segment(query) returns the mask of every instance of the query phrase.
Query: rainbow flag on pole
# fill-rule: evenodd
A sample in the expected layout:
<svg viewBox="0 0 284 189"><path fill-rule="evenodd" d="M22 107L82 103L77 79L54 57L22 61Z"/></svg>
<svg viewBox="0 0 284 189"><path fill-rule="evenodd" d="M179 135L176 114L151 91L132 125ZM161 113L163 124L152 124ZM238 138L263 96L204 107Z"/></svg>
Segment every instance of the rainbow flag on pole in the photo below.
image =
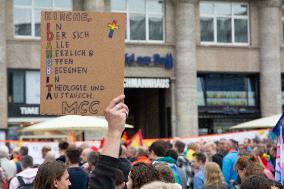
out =
<svg viewBox="0 0 284 189"><path fill-rule="evenodd" d="M273 129L273 132L278 136L277 151L276 159L275 174L275 181L276 181L282 184L284 180L284 151L283 134L284 119L284 115L283 113L281 117L279 120L276 125Z"/></svg>
<svg viewBox="0 0 284 189"><path fill-rule="evenodd" d="M140 128L137 132L130 140L128 147L133 147L135 148L144 147L142 132L142 131Z"/></svg>

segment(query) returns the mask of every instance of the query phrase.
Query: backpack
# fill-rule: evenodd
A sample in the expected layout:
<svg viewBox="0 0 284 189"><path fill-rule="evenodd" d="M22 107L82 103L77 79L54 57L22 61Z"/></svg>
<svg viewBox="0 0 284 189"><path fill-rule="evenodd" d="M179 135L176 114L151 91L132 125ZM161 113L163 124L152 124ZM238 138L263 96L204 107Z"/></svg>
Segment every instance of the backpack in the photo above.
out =
<svg viewBox="0 0 284 189"><path fill-rule="evenodd" d="M21 176L17 176L17 178L20 184L17 189L33 189L33 183L26 184Z"/></svg>

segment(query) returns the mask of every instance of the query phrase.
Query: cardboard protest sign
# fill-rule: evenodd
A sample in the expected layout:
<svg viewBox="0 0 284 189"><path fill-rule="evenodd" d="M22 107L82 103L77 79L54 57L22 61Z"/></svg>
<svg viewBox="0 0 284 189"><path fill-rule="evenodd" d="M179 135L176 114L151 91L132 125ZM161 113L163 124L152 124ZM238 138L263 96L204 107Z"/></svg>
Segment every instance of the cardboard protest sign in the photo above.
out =
<svg viewBox="0 0 284 189"><path fill-rule="evenodd" d="M126 15L121 13L104 13L82 12L43 11L41 14L41 87L40 110L41 114L54 115L76 114L81 115L103 115L104 110L109 103L111 99L123 93L124 71L125 34L126 20Z"/></svg>

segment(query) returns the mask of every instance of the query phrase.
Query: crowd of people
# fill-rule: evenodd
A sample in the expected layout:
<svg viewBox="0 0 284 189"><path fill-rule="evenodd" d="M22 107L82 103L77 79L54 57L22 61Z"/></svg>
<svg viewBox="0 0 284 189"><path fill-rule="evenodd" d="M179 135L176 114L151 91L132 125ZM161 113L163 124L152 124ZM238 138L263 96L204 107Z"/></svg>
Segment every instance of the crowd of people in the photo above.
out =
<svg viewBox="0 0 284 189"><path fill-rule="evenodd" d="M144 147L137 149L126 145L121 142L121 137L129 110L123 102L124 96L122 95L112 100L106 110L106 116L109 126L104 146L101 152L86 145L78 147L63 141L59 143L60 156L56 157L49 146L42 147L42 155L44 162L40 165L33 164L33 158L29 155L27 147L15 148L10 154L8 148L4 145L0 146L0 188L8 189L68 189L156 189L270 189L282 188L282 183L275 182L274 178L276 159L276 145L269 141L261 141L254 139L247 139L241 144L232 139L222 139L218 141L210 142L201 141L189 144L185 144L182 140L176 140L172 142L162 140L158 140L152 143L148 148Z"/></svg>

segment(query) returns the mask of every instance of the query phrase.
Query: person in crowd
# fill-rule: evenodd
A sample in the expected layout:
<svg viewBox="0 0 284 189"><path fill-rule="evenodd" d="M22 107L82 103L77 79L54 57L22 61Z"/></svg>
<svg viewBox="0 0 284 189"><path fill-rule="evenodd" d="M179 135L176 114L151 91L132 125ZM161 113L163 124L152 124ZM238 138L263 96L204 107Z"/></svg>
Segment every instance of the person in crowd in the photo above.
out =
<svg viewBox="0 0 284 189"><path fill-rule="evenodd" d="M131 146L131 148L130 146L127 150L127 158L132 162L136 161L137 159L137 153L138 153L137 149Z"/></svg>
<svg viewBox="0 0 284 189"><path fill-rule="evenodd" d="M229 149L228 153L224 158L222 162L222 170L225 180L229 186L229 188L233 189L234 188L233 183L237 181L238 177L238 176L235 170L234 171L234 167L237 161L238 157L237 147L236 143L232 140L228 140L228 149Z"/></svg>
<svg viewBox="0 0 284 189"><path fill-rule="evenodd" d="M271 165L270 167L269 158L269 157L266 152L267 152L266 146L262 144L260 145L255 146L253 150L253 154L257 157L260 163L264 168L264 172L266 176L267 177L272 180L274 180L274 176L273 176L272 172L274 169Z"/></svg>
<svg viewBox="0 0 284 189"><path fill-rule="evenodd" d="M120 145L119 152L119 161L120 159L119 167L118 167L124 174L125 182L127 182L127 180L131 167L131 163L127 158L127 150L125 146L124 145Z"/></svg>
<svg viewBox="0 0 284 189"><path fill-rule="evenodd" d="M121 136L125 128L125 124L129 111L128 107L123 103L125 96L121 95L112 100L107 107L105 111L105 117L108 123L108 128L105 141L103 148L96 165L95 169L90 176L89 185L88 189L108 189L115 188L115 172L118 167L119 163L119 159L118 158L121 139Z"/></svg>
<svg viewBox="0 0 284 189"><path fill-rule="evenodd" d="M173 174L168 164L159 163L161 164L155 164L154 167L157 172L159 180L160 181L167 183L175 183L175 179Z"/></svg>
<svg viewBox="0 0 284 189"><path fill-rule="evenodd" d="M139 189L144 185L153 181L158 181L159 179L158 175L153 166L154 165L142 163L138 163L134 165L133 165L129 174L128 179L127 185L127 189Z"/></svg>
<svg viewBox="0 0 284 189"><path fill-rule="evenodd" d="M93 151L92 151L88 154L87 158L88 166L88 168L84 170L88 173L92 173L95 168L97 162L99 157L99 152Z"/></svg>
<svg viewBox="0 0 284 189"><path fill-rule="evenodd" d="M66 161L66 150L68 149L69 143L65 141L61 141L58 146L60 155L56 160L57 161L62 161L64 164Z"/></svg>
<svg viewBox="0 0 284 189"><path fill-rule="evenodd" d="M9 155L9 151L6 145L1 145L0 148L0 167L2 167L4 169L5 173L8 177L8 179L10 179L16 175L16 165L14 161L8 159Z"/></svg>
<svg viewBox="0 0 284 189"><path fill-rule="evenodd" d="M45 156L44 162L49 162L56 161L55 155L52 151L48 151Z"/></svg>
<svg viewBox="0 0 284 189"><path fill-rule="evenodd" d="M137 164L135 163L141 162L145 163L150 164L152 163L150 159L149 158L149 153L146 149L142 148L138 148L137 155L137 156L136 160L132 162L132 165Z"/></svg>
<svg viewBox="0 0 284 189"><path fill-rule="evenodd" d="M270 162L273 168L275 168L276 164L276 158L277 152L277 148L274 144L273 146L271 146L269 150ZM275 170L272 172L274 175Z"/></svg>
<svg viewBox="0 0 284 189"><path fill-rule="evenodd" d="M43 160L44 159L45 159L46 154L50 151L51 151L51 147L46 145L44 146L43 146L41 150Z"/></svg>
<svg viewBox="0 0 284 189"><path fill-rule="evenodd" d="M123 172L119 169L117 169L115 175L115 179L116 177L115 182L115 189L124 189L126 185L125 180L125 178Z"/></svg>
<svg viewBox="0 0 284 189"><path fill-rule="evenodd" d="M219 165L217 163L213 162L207 162L205 165L204 169L205 177L205 183L203 188L201 189L228 189L228 185L227 184L224 180L222 172Z"/></svg>
<svg viewBox="0 0 284 189"><path fill-rule="evenodd" d="M197 144L195 143L190 143L189 145L188 143L186 154L186 158L190 161L192 161L193 157L193 154L199 151L199 149L197 148L199 148Z"/></svg>
<svg viewBox="0 0 284 189"><path fill-rule="evenodd" d="M205 178L204 170L204 166L206 162L206 156L202 153L195 153L194 152L193 157L191 164L192 162L192 167L196 170L193 181L194 189L200 189L204 186Z"/></svg>
<svg viewBox="0 0 284 189"><path fill-rule="evenodd" d="M29 150L27 146L21 146L19 151L20 153L21 158L22 157L28 155Z"/></svg>
<svg viewBox="0 0 284 189"><path fill-rule="evenodd" d="M240 189L271 189L272 187L271 188L271 183L265 178L261 176L257 175L252 175L245 179L243 183L241 184Z"/></svg>
<svg viewBox="0 0 284 189"><path fill-rule="evenodd" d="M223 155L224 156L228 154L230 150L231 141L223 138L224 139L220 139L219 144L220 148L219 146L220 152L217 152Z"/></svg>
<svg viewBox="0 0 284 189"><path fill-rule="evenodd" d="M176 160L177 159L172 158L174 157L166 156L167 151L166 149L168 148L166 142L162 140L158 140L154 142L153 142L149 148L150 155L150 159L154 160L153 161L153 164L164 163L168 164L175 178L176 183L182 185L181 173L180 173L176 164ZM176 153L176 158L177 158L178 155Z"/></svg>
<svg viewBox="0 0 284 189"><path fill-rule="evenodd" d="M5 173L4 169L1 167L0 168L0 188L3 189L8 189L9 187L9 181L8 177Z"/></svg>
<svg viewBox="0 0 284 189"><path fill-rule="evenodd" d="M18 147L14 148L12 152L12 156L11 159L15 162L16 166L17 172L18 173L22 171L22 169L20 161L21 158L20 153L20 149L21 148Z"/></svg>
<svg viewBox="0 0 284 189"><path fill-rule="evenodd" d="M16 189L21 186L24 186L32 188L33 187L33 183L37 173L38 169L39 168L33 168L33 159L31 156L27 155L26 155L21 158L21 163L23 170L24 171L22 171L16 175L17 176L11 179L9 189Z"/></svg>
<svg viewBox="0 0 284 189"><path fill-rule="evenodd" d="M267 177L266 174L265 169L256 156L252 155L250 156L243 156L239 158L238 158L237 162L235 166L235 170L236 170L240 178L241 183L249 176L253 175L257 175L265 177L269 179L271 179L271 177Z"/></svg>
<svg viewBox="0 0 284 189"><path fill-rule="evenodd" d="M80 163L82 167L83 169L84 167L84 169L88 167L88 161L87 163L88 159L87 161L88 157L88 154L93 151L91 148L87 148L83 149L83 150L80 157L81 158L81 162Z"/></svg>
<svg viewBox="0 0 284 189"><path fill-rule="evenodd" d="M224 156L221 154L217 153L217 147L215 143L213 142L207 142L204 146L205 152L208 158L208 160L214 162L218 164L221 169L222 169L222 163Z"/></svg>
<svg viewBox="0 0 284 189"><path fill-rule="evenodd" d="M141 187L141 189L180 189L180 186L176 184L170 183L168 183L157 181L153 182L152 182Z"/></svg>
<svg viewBox="0 0 284 189"><path fill-rule="evenodd" d="M67 168L63 162L61 161L55 161L51 162L46 162L41 165L38 170L34 183L34 189L68 189L71 184L68 173Z"/></svg>
<svg viewBox="0 0 284 189"><path fill-rule="evenodd" d="M69 166L68 167L68 171L70 178L71 186L68 188L71 189L86 189L88 186L88 175L79 165L80 160L81 150L74 146L69 146L67 150L66 149L67 162Z"/></svg>
<svg viewBox="0 0 284 189"><path fill-rule="evenodd" d="M244 142L243 143L244 147L248 153L249 153L253 151L252 144L252 140L248 138L245 138Z"/></svg>
<svg viewBox="0 0 284 189"><path fill-rule="evenodd" d="M185 156L185 143L184 143L181 141L178 140L174 142L174 150L178 153L177 166L180 167L185 174L186 176L186 188L193 188L193 180L194 172L190 162L189 161Z"/></svg>

